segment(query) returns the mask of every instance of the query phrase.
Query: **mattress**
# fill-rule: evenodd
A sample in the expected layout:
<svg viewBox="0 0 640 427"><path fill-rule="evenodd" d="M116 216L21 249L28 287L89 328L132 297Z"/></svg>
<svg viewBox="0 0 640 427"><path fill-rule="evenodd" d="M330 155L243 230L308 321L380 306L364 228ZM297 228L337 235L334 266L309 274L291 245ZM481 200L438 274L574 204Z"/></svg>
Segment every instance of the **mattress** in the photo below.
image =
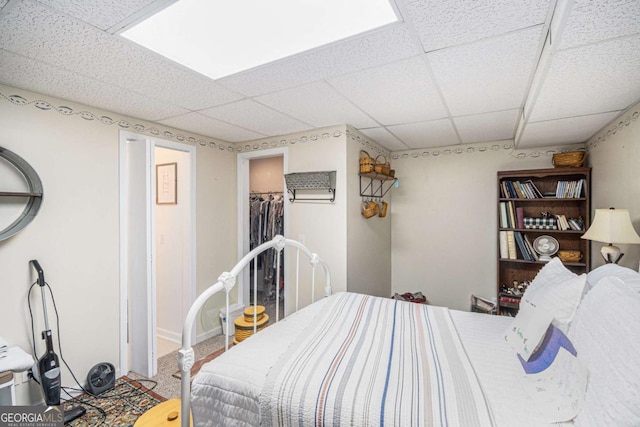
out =
<svg viewBox="0 0 640 427"><path fill-rule="evenodd" d="M195 426L256 426L262 423L260 397L266 385L267 376L278 362L316 323L335 298L331 297L321 300L284 319L226 352L215 360L204 365L192 382L192 410ZM522 374L522 368L503 338L503 334L510 322L510 318L449 310L448 312L462 344L463 351L468 357L497 426L530 426L547 425L535 421L535 415L525 391L521 388L519 378Z"/></svg>

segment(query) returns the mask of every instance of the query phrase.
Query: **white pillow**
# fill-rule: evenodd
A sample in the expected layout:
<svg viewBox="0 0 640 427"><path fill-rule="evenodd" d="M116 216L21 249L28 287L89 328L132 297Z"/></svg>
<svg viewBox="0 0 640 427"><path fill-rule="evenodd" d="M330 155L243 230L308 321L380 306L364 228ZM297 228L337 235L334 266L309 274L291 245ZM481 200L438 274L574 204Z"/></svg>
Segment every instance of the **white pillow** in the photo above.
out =
<svg viewBox="0 0 640 427"><path fill-rule="evenodd" d="M516 352L524 361L528 361L533 354L545 335L553 318L552 314L547 310L537 307L527 299L523 297L521 301L518 313L510 325L505 332L504 338Z"/></svg>
<svg viewBox="0 0 640 427"><path fill-rule="evenodd" d="M598 283L603 277L611 276L619 278L637 292L640 292L640 273L636 272L635 270L612 263L608 263L597 268L587 274L587 288L590 289Z"/></svg>
<svg viewBox="0 0 640 427"><path fill-rule="evenodd" d="M569 331L569 337L577 352L578 357L586 366L590 373L589 383L583 409L574 420L575 425L580 427L613 426L640 426L640 341L640 294L616 277L605 277L584 297Z"/></svg>
<svg viewBox="0 0 640 427"><path fill-rule="evenodd" d="M568 331L569 324L573 318L582 297L586 281L586 274L578 275L570 271L564 266L559 258L552 258L538 273L523 295L522 300L527 299L536 306L541 307L551 312L554 318L554 324L565 333Z"/></svg>

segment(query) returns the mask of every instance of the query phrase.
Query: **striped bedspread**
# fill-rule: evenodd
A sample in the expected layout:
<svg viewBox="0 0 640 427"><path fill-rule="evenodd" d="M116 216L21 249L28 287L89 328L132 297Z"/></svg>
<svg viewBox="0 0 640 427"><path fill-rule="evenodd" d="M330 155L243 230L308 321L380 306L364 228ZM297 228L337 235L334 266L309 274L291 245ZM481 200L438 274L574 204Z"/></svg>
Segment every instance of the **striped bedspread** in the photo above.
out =
<svg viewBox="0 0 640 427"><path fill-rule="evenodd" d="M325 426L339 425L362 426L493 426L491 414L446 308L416 304L350 293L340 293L331 297L332 302L307 334L300 337L270 371L260 397L262 422L266 426Z"/></svg>

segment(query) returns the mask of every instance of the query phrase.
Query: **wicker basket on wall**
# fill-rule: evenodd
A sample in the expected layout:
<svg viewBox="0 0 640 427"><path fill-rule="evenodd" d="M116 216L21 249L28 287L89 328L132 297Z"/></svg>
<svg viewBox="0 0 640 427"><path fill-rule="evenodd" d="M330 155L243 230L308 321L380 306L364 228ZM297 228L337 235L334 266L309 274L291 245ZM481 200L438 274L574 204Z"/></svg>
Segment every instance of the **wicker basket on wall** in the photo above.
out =
<svg viewBox="0 0 640 427"><path fill-rule="evenodd" d="M552 161L554 166L559 168L564 167L582 167L584 164L586 156L586 151L573 151L567 152L557 153L553 155L553 159Z"/></svg>
<svg viewBox="0 0 640 427"><path fill-rule="evenodd" d="M364 150L360 150L360 173L370 173L374 171L375 161L369 154L369 153Z"/></svg>

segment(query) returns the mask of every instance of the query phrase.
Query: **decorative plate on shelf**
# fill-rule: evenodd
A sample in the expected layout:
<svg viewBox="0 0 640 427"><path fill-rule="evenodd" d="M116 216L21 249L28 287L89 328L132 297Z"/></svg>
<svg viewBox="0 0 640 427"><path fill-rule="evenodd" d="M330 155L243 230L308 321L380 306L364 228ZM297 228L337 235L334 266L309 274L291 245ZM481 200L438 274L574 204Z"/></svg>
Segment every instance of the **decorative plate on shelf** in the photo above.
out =
<svg viewBox="0 0 640 427"><path fill-rule="evenodd" d="M557 253L559 247L559 243L555 238L548 235L543 235L536 238L533 243L533 247L536 252L540 255L539 258L540 261L547 262L551 260L551 256Z"/></svg>

